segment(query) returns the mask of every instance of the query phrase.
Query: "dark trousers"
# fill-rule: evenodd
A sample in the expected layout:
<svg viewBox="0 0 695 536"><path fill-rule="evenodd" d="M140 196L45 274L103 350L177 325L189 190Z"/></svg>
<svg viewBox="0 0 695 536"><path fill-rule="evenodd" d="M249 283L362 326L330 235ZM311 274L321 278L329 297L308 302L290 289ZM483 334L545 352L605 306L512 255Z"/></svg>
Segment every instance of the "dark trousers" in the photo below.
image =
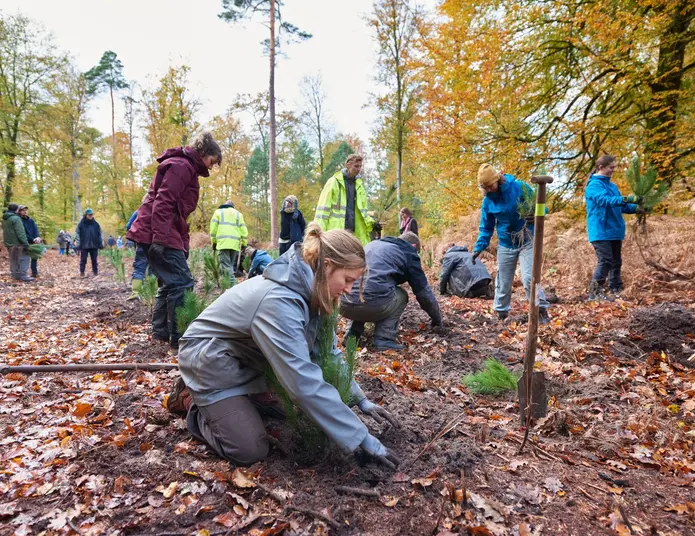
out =
<svg viewBox="0 0 695 536"><path fill-rule="evenodd" d="M98 248L89 248L87 249L81 249L80 258L80 273L84 275L87 262L88 255L91 259L92 272L96 275L98 274L98 265L97 261L98 253Z"/></svg>
<svg viewBox="0 0 695 536"><path fill-rule="evenodd" d="M622 260L621 255L622 241L618 240L604 240L591 242L594 248L598 259L598 262L592 279L597 282L602 287L608 277L608 286L611 291L617 292L623 289L623 284L621 274Z"/></svg>
<svg viewBox="0 0 695 536"><path fill-rule="evenodd" d="M176 309L183 305L185 290L194 288L194 280L188 266L184 252L177 249L165 247L161 256L152 253L149 244L139 244L146 253L150 271L158 278L158 289L153 310L152 323L153 337L163 340L169 340L173 344L178 344L179 334L177 329L176 314Z"/></svg>
<svg viewBox="0 0 695 536"><path fill-rule="evenodd" d="M285 242L287 243L279 243L279 255L283 255L286 251L288 251L291 245L293 245L289 242Z"/></svg>
<svg viewBox="0 0 695 536"><path fill-rule="evenodd" d="M340 303L340 314L349 320L348 329L352 334L358 338L364 333L365 323L371 322L375 323L374 339L397 340L399 321L406 307L408 300L407 292L396 285L394 295L390 300L376 304L367 302L358 304Z"/></svg>
<svg viewBox="0 0 695 536"><path fill-rule="evenodd" d="M31 261L30 266L31 264L31 273L33 277L38 276L38 270L37 263L38 259L33 259L32 257Z"/></svg>

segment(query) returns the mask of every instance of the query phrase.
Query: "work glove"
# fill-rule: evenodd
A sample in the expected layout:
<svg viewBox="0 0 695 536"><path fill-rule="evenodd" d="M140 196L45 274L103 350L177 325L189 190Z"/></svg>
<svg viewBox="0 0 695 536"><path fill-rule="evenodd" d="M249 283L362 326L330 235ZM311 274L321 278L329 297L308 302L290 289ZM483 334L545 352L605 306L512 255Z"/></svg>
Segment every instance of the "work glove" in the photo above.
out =
<svg viewBox="0 0 695 536"><path fill-rule="evenodd" d="M213 242L212 245L212 250L215 251L217 246L216 242Z"/></svg>
<svg viewBox="0 0 695 536"><path fill-rule="evenodd" d="M184 255L186 260L188 260L189 256L189 250L184 250Z"/></svg>
<svg viewBox="0 0 695 536"><path fill-rule="evenodd" d="M644 197L642 196L629 195L623 197L623 202L627 204L642 204L644 200Z"/></svg>
<svg viewBox="0 0 695 536"><path fill-rule="evenodd" d="M368 434L359 446L369 455L374 458L380 463L390 468L395 470L400 463L400 461L397 456L386 448L380 441L370 434Z"/></svg>
<svg viewBox="0 0 695 536"><path fill-rule="evenodd" d="M378 424L383 424L385 419L396 428L400 425L393 415L384 408L376 404L372 403L369 399L365 398L358 405L359 409L365 414L371 416Z"/></svg>
<svg viewBox="0 0 695 536"><path fill-rule="evenodd" d="M474 251L472 255L472 264L475 265L477 257L481 254L481 251Z"/></svg>
<svg viewBox="0 0 695 536"><path fill-rule="evenodd" d="M164 254L164 246L160 244L152 244L149 249L148 253L148 257L163 258Z"/></svg>

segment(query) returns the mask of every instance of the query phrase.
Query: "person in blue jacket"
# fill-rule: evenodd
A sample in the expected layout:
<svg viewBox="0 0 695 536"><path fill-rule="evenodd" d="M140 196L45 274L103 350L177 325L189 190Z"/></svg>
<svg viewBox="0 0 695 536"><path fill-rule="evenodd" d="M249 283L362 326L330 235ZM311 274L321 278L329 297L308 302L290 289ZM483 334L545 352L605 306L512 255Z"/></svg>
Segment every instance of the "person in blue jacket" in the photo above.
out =
<svg viewBox="0 0 695 536"><path fill-rule="evenodd" d="M533 198L534 192L530 186L511 175L499 172L489 164L482 164L478 171L478 184L484 194L478 238L473 251L473 261L487 248L496 228L498 237L498 248L497 252L498 270L495 287L494 309L499 319L504 321L509 315L512 292L512 286L517 264L520 264L523 284L527 299L530 299L530 290L532 274L533 248L533 214L520 214L520 206L529 204L523 202ZM548 313L548 303L541 287L539 293L539 323L548 323L550 319Z"/></svg>
<svg viewBox="0 0 695 536"><path fill-rule="evenodd" d="M140 293L146 273L148 269L148 260L147 255L142 245L136 245L135 255L133 262L133 270L131 282L131 294L127 299L128 301L139 299ZM138 210L135 210L126 225L126 231L129 231L138 214ZM147 200L148 194L145 194L142 200L142 204Z"/></svg>
<svg viewBox="0 0 695 536"><path fill-rule="evenodd" d="M623 214L642 213L638 205L643 199L632 195L623 197L617 186L610 181L617 165L615 157L603 154L596 162L596 171L589 179L585 189L585 197L587 217L587 228L589 241L595 249L598 261L590 286L589 299L608 299L602 291L607 278L609 291L616 294L623 289L621 274L622 261L621 256L622 242L625 238L626 228Z"/></svg>
<svg viewBox="0 0 695 536"><path fill-rule="evenodd" d="M257 249L250 246L247 246L245 252L250 261L250 265L248 273L248 278L251 278L257 275L262 275L264 272L266 267L274 260L266 251Z"/></svg>

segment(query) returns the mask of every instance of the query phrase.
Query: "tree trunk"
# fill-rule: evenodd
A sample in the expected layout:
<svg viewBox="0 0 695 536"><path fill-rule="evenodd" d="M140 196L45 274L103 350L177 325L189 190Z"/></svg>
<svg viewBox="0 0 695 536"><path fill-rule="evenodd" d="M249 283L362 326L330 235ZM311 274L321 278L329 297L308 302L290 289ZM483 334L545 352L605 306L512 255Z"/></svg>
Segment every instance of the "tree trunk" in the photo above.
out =
<svg viewBox="0 0 695 536"><path fill-rule="evenodd" d="M276 208L277 202L277 185L276 170L277 166L276 143L276 124L275 101L275 47L276 43L275 34L275 0L270 0L270 54L269 100L270 122L270 154L269 165L270 187L270 206L271 240L274 246L278 241L278 216Z"/></svg>
<svg viewBox="0 0 695 536"><path fill-rule="evenodd" d="M79 221L82 215L82 209L80 192L79 177L78 164L76 155L73 152L72 159L72 174L73 196L73 224Z"/></svg>
<svg viewBox="0 0 695 536"><path fill-rule="evenodd" d="M689 0L680 0L676 6L672 8L670 22L660 39L658 63L655 75L650 83L652 92L647 119L647 135L646 156L657 171L660 179L670 186L678 176L677 161L676 119L682 88L684 73L683 69L687 46L689 42L687 32L695 14L695 5Z"/></svg>
<svg viewBox="0 0 695 536"><path fill-rule="evenodd" d="M12 151L7 151L6 174L6 179L4 191L4 205L5 207L11 202L13 194L13 185L16 174L16 154Z"/></svg>

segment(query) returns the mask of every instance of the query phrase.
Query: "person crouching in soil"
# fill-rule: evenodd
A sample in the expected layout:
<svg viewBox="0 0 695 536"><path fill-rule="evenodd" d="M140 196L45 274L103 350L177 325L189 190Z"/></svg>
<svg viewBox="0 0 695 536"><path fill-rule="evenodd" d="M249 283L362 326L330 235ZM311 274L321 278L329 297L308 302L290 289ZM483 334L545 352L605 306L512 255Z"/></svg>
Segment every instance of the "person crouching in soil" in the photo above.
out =
<svg viewBox="0 0 695 536"><path fill-rule="evenodd" d="M326 434L333 442L345 451L355 451L358 447L385 465L393 468L400 462L367 428L352 410L341 401L338 391L324 380L321 368L312 359L321 314L329 314L334 310L341 295L350 291L365 270L365 253L359 240L345 230L322 231L317 223L308 226L304 244L294 244L287 253L269 265L261 276L247 280L229 289L193 321L180 340L178 359L181 378L175 385L165 404L171 413L186 415L187 426L192 435L205 443L220 456L237 464L250 465L267 457L269 445L264 425L253 399L268 398L264 370L269 366L290 397ZM351 388L352 399L362 412L381 422L385 419L395 425L396 421L387 410L369 401L354 379ZM342 355L334 346L333 357L342 361Z"/></svg>

